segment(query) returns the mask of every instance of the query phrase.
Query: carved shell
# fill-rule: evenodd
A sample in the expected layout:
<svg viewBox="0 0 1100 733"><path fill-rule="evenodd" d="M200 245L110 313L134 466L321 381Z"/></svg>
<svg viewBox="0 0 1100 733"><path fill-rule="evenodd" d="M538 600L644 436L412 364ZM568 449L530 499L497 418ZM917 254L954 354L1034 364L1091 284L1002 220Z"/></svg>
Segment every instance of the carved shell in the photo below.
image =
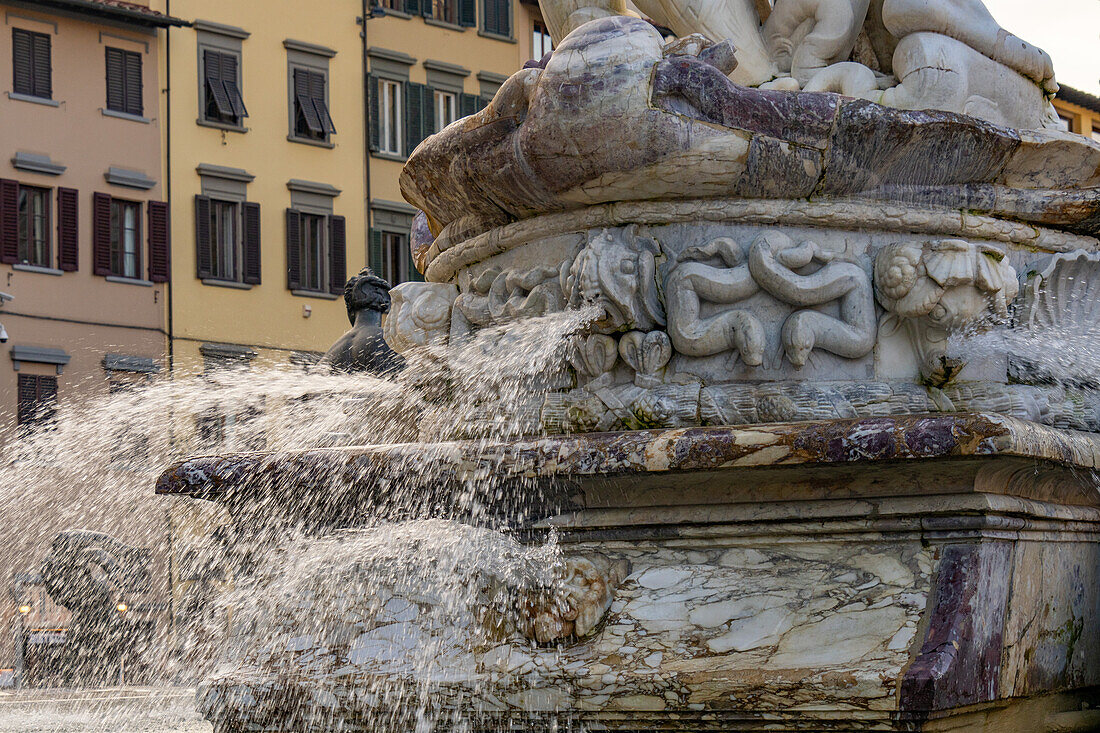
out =
<svg viewBox="0 0 1100 733"><path fill-rule="evenodd" d="M888 245L881 250L875 259L874 272L874 286L884 306L890 309L892 302L901 299L908 294L922 274L919 270L922 251L920 246L908 243Z"/></svg>
<svg viewBox="0 0 1100 733"><path fill-rule="evenodd" d="M613 368L618 356L617 345L613 337L600 334L595 334L577 340L575 351L570 360L575 369L584 376L593 379L609 371Z"/></svg>
<svg viewBox="0 0 1100 733"><path fill-rule="evenodd" d="M972 283L976 278L976 260L974 248L966 240L948 239L934 243L924 257L925 268L929 277L943 288L947 288Z"/></svg>
<svg viewBox="0 0 1100 733"><path fill-rule="evenodd" d="M1017 315L1017 323L1033 330L1050 330L1066 335L1093 330L1100 321L1100 254L1079 250L1055 255L1029 275Z"/></svg>
<svg viewBox="0 0 1100 733"><path fill-rule="evenodd" d="M668 335L662 331L654 331L647 333L633 331L624 335L619 342L619 352L624 361L637 373L645 375L655 375L670 361L672 354L672 347Z"/></svg>

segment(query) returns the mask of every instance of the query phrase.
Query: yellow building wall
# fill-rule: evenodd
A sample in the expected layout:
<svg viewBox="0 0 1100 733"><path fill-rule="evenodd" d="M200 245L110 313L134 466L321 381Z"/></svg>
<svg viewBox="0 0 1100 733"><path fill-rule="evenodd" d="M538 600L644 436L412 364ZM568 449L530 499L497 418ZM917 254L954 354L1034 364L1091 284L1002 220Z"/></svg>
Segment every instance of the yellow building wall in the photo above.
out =
<svg viewBox="0 0 1100 733"><path fill-rule="evenodd" d="M171 321L174 368L189 371L201 368L200 343L229 343L276 351L269 358L280 360L293 351L323 352L349 327L343 299L295 296L287 287L285 210L292 204L287 180L298 179L332 185L342 191L333 201L333 213L347 218L347 274L352 275L365 265L365 141L361 27L357 22L362 6L358 0L326 0L322 4L294 0L170 0L166 8L177 17L239 27L250 34L241 41L241 90L249 115L244 121L246 133L200 126L198 30L184 29L173 33L167 60L171 88L167 98L171 123L166 154L171 183L173 249ZM205 284L196 276L195 196L201 192L201 179L195 168L201 163L241 169L256 177L247 186L247 200L261 204L261 284L243 290ZM331 148L288 141L288 52L283 43L288 39L327 47L337 52L328 62L330 111L337 131Z"/></svg>
<svg viewBox="0 0 1100 733"><path fill-rule="evenodd" d="M416 61L409 69L409 82L427 84L426 60L440 61L460 66L472 72L464 79L463 92L479 96L482 86L477 76L479 71L508 76L521 68L526 61L532 58L532 39L533 23L541 18L537 7L512 0L512 42L482 35L477 27L461 29L443 27L426 21L418 16L408 18L391 15L371 19L367 25L367 47L400 52L414 57ZM402 202L398 180L404 162L373 156L370 161L371 200ZM481 17L479 1L479 23Z"/></svg>
<svg viewBox="0 0 1100 733"><path fill-rule="evenodd" d="M1100 113L1062 99L1055 97L1053 103L1059 115L1069 123L1070 131L1100 141Z"/></svg>

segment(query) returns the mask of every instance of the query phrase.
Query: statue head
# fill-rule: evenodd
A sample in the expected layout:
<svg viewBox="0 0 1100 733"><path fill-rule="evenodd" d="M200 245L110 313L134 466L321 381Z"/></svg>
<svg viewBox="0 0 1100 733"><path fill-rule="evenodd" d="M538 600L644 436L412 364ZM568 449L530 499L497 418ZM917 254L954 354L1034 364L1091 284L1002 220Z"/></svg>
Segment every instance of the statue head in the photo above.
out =
<svg viewBox="0 0 1100 733"><path fill-rule="evenodd" d="M358 274L351 277L345 284L344 297L350 323L355 326L357 313L365 309L369 309L381 313L387 313L390 308L390 284L385 280L375 275L369 267L364 267Z"/></svg>
<svg viewBox="0 0 1100 733"><path fill-rule="evenodd" d="M572 307L595 305L602 311L593 326L598 333L612 333L631 330L648 331L665 325L665 314L659 298L656 279L656 260L661 248L655 239L638 235L634 226L623 229L605 229L592 237L572 262L562 266L561 275L562 290Z"/></svg>

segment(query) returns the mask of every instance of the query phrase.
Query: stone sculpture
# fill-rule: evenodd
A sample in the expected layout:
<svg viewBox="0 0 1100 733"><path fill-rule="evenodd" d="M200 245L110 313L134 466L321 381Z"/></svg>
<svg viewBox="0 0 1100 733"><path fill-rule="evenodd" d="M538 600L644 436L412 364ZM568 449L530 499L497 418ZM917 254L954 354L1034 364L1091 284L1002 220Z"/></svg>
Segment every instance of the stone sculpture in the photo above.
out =
<svg viewBox="0 0 1100 733"><path fill-rule="evenodd" d="M454 285L434 283L407 282L400 284L391 290L392 303L390 311L382 324L386 341L397 353L404 353L416 347L446 344L451 324L451 310L459 291Z"/></svg>
<svg viewBox="0 0 1100 733"><path fill-rule="evenodd" d="M384 340L381 325L381 318L390 308L389 282L376 276L368 266L347 281L343 294L351 327L328 351L321 361L335 371L352 372L365 372L377 375L391 374L402 367L402 360Z"/></svg>
<svg viewBox="0 0 1100 733"><path fill-rule="evenodd" d="M149 671L151 660L145 658L155 632L155 621L138 613L138 601L147 599L152 587L151 550L128 546L108 534L84 530L67 530L58 534L40 568L42 583L53 601L69 610L73 618L66 638L66 672L75 683L90 684L117 680L120 663L128 666L131 679L138 680Z"/></svg>
<svg viewBox="0 0 1100 733"><path fill-rule="evenodd" d="M671 28L680 38L697 33L713 41L731 40L737 51L737 65L727 72L737 84L809 91L834 91L904 109L939 109L967 114L1026 129L1055 125L1047 96L1058 91L1048 54L1002 29L980 0L779 0L641 0L636 6L656 23ZM542 0L543 15L557 19L549 27L556 43L586 21L627 11L610 5L586 7L576 1Z"/></svg>
<svg viewBox="0 0 1100 733"><path fill-rule="evenodd" d="M948 357L946 351L948 336L952 333L974 328L995 318L1007 319L1009 303L1016 297L1019 288L1015 271L1005 260L1005 253L998 248L952 239L929 242L922 247L915 244L891 244L879 252L875 261L875 285L879 301L887 311L881 328L888 332L905 329L919 358L922 377L935 386L942 386L950 381L964 365L959 359Z"/></svg>
<svg viewBox="0 0 1100 733"><path fill-rule="evenodd" d="M560 578L552 593L528 593L520 602L517 626L523 635L542 644L557 642L571 638L582 639L592 634L610 606L618 587L630 573L630 563L624 559L614 561L603 555L593 554L568 557L559 571Z"/></svg>

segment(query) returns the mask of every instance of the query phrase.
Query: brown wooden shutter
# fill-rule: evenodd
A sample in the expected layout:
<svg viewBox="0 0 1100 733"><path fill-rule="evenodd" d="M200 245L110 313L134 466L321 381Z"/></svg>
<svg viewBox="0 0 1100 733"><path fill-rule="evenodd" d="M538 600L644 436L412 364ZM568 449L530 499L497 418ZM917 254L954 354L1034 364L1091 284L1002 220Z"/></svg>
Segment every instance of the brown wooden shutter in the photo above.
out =
<svg viewBox="0 0 1100 733"><path fill-rule="evenodd" d="M367 78L367 87L369 103L369 147L371 152L377 152L380 147L380 132L381 128L380 109L380 92L379 77L370 74Z"/></svg>
<svg viewBox="0 0 1100 733"><path fill-rule="evenodd" d="M170 275L170 239L168 203L159 201L148 201L147 206L149 258L148 272L149 280L156 283L168 282Z"/></svg>
<svg viewBox="0 0 1100 733"><path fill-rule="evenodd" d="M260 204L252 202L245 202L242 208L243 227L243 282L250 284L261 284L261 229Z"/></svg>
<svg viewBox="0 0 1100 733"><path fill-rule="evenodd" d="M92 224L93 274L106 276L113 274L111 268L111 195L97 192L93 196Z"/></svg>
<svg viewBox="0 0 1100 733"><path fill-rule="evenodd" d="M19 186L16 181L7 179L0 179L0 262L11 264L18 261L18 206Z"/></svg>
<svg viewBox="0 0 1100 733"><path fill-rule="evenodd" d="M77 271L79 266L79 239L78 190L59 187L57 191L57 223L58 245L58 269L65 271Z"/></svg>
<svg viewBox="0 0 1100 733"><path fill-rule="evenodd" d="M32 422L37 402L37 375L18 374L17 403L17 424L23 424Z"/></svg>
<svg viewBox="0 0 1100 733"><path fill-rule="evenodd" d="M143 116L143 88L142 59L140 53L128 52L124 54L125 62L124 76L125 94L125 112L138 116Z"/></svg>
<svg viewBox="0 0 1100 733"><path fill-rule="evenodd" d="M196 241L196 264L197 268L196 275L199 279L212 278L212 257L211 202L209 196L195 195L195 209L196 221L195 225Z"/></svg>
<svg viewBox="0 0 1100 733"><path fill-rule="evenodd" d="M48 35L35 33L33 37L34 77L34 95L43 98L52 98L51 40Z"/></svg>
<svg viewBox="0 0 1100 733"><path fill-rule="evenodd" d="M296 290L301 288L301 267L300 256L301 234L301 213L289 207L286 211L286 255L288 279L288 289Z"/></svg>
<svg viewBox="0 0 1100 733"><path fill-rule="evenodd" d="M342 295L347 278L346 255L346 224L345 217L333 215L329 220L330 231L329 254L329 266L330 280L329 293L337 295Z"/></svg>
<svg viewBox="0 0 1100 733"><path fill-rule="evenodd" d="M119 49L107 47L105 52L106 60L106 105L109 110L120 111L125 111L125 61L123 52Z"/></svg>
<svg viewBox="0 0 1100 733"><path fill-rule="evenodd" d="M34 95L33 54L33 40L30 32L19 29L13 29L12 33L13 49L13 91L18 94Z"/></svg>

